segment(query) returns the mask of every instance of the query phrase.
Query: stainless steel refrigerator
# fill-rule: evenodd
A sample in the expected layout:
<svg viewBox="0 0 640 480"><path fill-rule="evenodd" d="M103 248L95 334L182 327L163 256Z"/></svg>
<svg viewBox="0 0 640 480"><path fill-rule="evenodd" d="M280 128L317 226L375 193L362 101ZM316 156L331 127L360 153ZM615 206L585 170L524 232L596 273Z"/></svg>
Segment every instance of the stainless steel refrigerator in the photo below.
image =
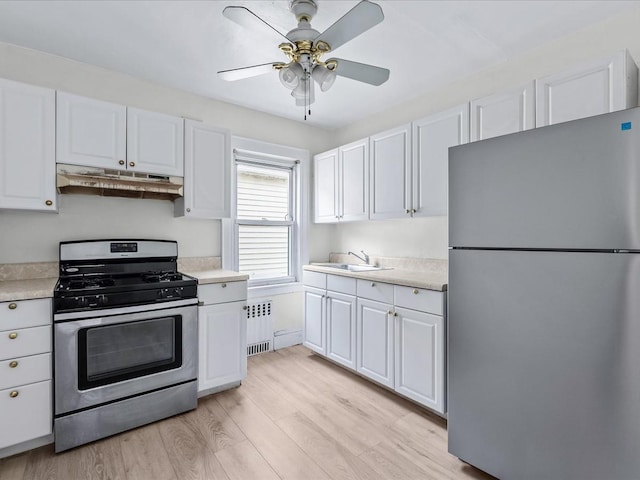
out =
<svg viewBox="0 0 640 480"><path fill-rule="evenodd" d="M640 107L460 146L449 150L449 198L448 405L449 452L501 479L549 479L640 480Z"/></svg>

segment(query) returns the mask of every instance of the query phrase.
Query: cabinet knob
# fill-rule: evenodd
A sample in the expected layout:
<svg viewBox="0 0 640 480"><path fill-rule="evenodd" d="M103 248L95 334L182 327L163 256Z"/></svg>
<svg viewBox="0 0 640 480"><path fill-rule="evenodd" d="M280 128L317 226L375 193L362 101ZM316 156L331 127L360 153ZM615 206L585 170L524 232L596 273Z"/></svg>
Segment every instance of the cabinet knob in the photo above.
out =
<svg viewBox="0 0 640 480"><path fill-rule="evenodd" d="M17 304L15 303L10 303L8 306L9 309L11 310L15 310L17 308Z"/></svg>
<svg viewBox="0 0 640 480"><path fill-rule="evenodd" d="M409 214L410 213L412 212L408 209L405 209L405 213Z"/></svg>
<svg viewBox="0 0 640 480"><path fill-rule="evenodd" d="M16 361L12 361L9 363L9 367L12 368L16 368L18 366L18 362Z"/></svg>
<svg viewBox="0 0 640 480"><path fill-rule="evenodd" d="M417 213L417 210L416 209L412 209L411 212L413 214Z"/></svg>
<svg viewBox="0 0 640 480"><path fill-rule="evenodd" d="M373 282L371 283L371 287L375 287L376 284Z"/></svg>
<svg viewBox="0 0 640 480"><path fill-rule="evenodd" d="M19 393L18 391L14 390L12 391L11 391L9 395L11 398L15 398L18 397Z"/></svg>
<svg viewBox="0 0 640 480"><path fill-rule="evenodd" d="M46 206L52 206L53 204L54 203L50 200L46 200L45 203Z"/></svg>
<svg viewBox="0 0 640 480"><path fill-rule="evenodd" d="M392 315L394 313L390 310L388 310L387 313L388 315Z"/></svg>
<svg viewBox="0 0 640 480"><path fill-rule="evenodd" d="M18 333L14 332L12 332L8 335L9 339L13 339L12 340L17 338L18 337Z"/></svg>
<svg viewBox="0 0 640 480"><path fill-rule="evenodd" d="M188 208L186 210L187 213L191 212L191 210L192 209Z"/></svg>
<svg viewBox="0 0 640 480"><path fill-rule="evenodd" d="M413 289L413 294L416 294L416 296L419 292L419 290L417 289Z"/></svg>
<svg viewBox="0 0 640 480"><path fill-rule="evenodd" d="M243 306L243 310L248 310L248 306L244 305L246 306Z"/></svg>
<svg viewBox="0 0 640 480"><path fill-rule="evenodd" d="M132 167L134 167L135 166L135 162L131 161L130 163L129 161L129 166Z"/></svg>
<svg viewBox="0 0 640 480"><path fill-rule="evenodd" d="M224 282L221 286L222 288L226 288L227 286L226 282L225 284Z"/></svg>
<svg viewBox="0 0 640 480"><path fill-rule="evenodd" d="M393 315L394 317L398 317L398 313L396 312L394 312Z"/></svg>
<svg viewBox="0 0 640 480"><path fill-rule="evenodd" d="M119 160L119 165L125 165L125 161L123 160Z"/></svg>

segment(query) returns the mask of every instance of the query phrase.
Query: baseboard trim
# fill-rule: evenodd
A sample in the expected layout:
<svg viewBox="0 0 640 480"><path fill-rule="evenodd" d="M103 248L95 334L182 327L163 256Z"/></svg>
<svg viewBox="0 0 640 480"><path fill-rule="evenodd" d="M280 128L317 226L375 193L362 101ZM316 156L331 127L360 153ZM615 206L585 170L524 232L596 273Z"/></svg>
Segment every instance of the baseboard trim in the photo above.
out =
<svg viewBox="0 0 640 480"><path fill-rule="evenodd" d="M300 344L302 343L302 329L290 329L288 330L281 330L274 332L273 350L276 350Z"/></svg>
<svg viewBox="0 0 640 480"><path fill-rule="evenodd" d="M52 432L51 434L21 443L0 449L0 459L15 455L30 450L49 444L52 444L54 441L54 437Z"/></svg>

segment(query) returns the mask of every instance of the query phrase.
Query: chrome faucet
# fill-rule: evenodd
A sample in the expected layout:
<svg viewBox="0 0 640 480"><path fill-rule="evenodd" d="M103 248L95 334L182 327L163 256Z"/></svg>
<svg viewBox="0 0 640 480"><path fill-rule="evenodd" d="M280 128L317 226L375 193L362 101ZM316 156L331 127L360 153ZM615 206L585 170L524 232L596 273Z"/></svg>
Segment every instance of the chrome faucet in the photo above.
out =
<svg viewBox="0 0 640 480"><path fill-rule="evenodd" d="M360 250L363 255L363 257L351 251L348 252L348 255L353 255L359 259L364 262L365 262L368 266L370 258L369 255L364 252L364 250Z"/></svg>

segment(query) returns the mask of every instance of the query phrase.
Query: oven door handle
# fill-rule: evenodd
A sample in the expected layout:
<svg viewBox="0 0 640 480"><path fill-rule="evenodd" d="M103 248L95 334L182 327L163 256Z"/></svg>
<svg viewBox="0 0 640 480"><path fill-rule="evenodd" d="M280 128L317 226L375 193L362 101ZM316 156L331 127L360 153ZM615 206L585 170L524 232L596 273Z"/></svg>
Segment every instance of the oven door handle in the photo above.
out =
<svg viewBox="0 0 640 480"><path fill-rule="evenodd" d="M197 305L197 298L190 298L188 299L176 300L174 301L114 308L108 309L101 309L87 310L78 312L60 313L54 314L54 322L63 322L72 320L98 318L103 319L106 317L135 313L168 309L193 305Z"/></svg>

